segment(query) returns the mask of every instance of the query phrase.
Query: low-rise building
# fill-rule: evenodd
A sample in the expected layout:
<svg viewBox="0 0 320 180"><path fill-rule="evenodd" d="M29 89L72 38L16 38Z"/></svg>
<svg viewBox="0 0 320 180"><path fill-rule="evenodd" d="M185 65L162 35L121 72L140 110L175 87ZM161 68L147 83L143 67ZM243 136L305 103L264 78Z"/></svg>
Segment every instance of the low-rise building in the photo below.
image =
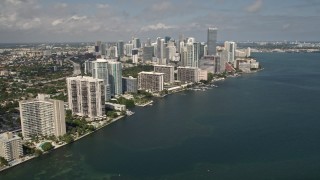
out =
<svg viewBox="0 0 320 180"><path fill-rule="evenodd" d="M121 104L117 104L106 102L105 107L106 105L106 109L107 108L120 111L126 111L126 106Z"/></svg>

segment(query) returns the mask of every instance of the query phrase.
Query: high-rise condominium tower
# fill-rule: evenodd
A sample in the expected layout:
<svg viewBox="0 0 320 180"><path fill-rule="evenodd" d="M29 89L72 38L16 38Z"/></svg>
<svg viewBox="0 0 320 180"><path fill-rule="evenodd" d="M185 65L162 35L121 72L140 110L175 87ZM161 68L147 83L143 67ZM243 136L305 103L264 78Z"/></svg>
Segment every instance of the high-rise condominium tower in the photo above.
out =
<svg viewBox="0 0 320 180"><path fill-rule="evenodd" d="M97 59L97 60L92 62L92 77L96 79L102 79L104 80L104 84L105 90L104 88L105 95L105 99L106 101L110 100L111 96L111 91L109 81L108 65L108 61L104 59Z"/></svg>
<svg viewBox="0 0 320 180"><path fill-rule="evenodd" d="M69 107L72 111L72 113L81 116L87 116L92 119L105 117L105 94L104 90L105 88L103 79L95 79L91 77L85 76L78 76L76 77L71 77L67 78L67 82L68 98Z"/></svg>
<svg viewBox="0 0 320 180"><path fill-rule="evenodd" d="M113 96L122 94L122 63L120 62L108 61L108 65L109 81L111 91L111 95Z"/></svg>
<svg viewBox="0 0 320 180"><path fill-rule="evenodd" d="M49 99L49 95L42 94L38 94L37 99L21 101L19 102L22 133L23 137L28 138L34 135L38 135L47 136L55 135L56 137L64 135L66 132L65 117L64 102L60 100Z"/></svg>

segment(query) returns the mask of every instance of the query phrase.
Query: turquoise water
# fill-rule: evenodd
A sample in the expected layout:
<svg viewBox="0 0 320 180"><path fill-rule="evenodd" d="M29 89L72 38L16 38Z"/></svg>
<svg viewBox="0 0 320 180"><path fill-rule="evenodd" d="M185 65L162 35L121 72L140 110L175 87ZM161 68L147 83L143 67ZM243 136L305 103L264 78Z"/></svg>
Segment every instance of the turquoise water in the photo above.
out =
<svg viewBox="0 0 320 180"><path fill-rule="evenodd" d="M320 99L320 54L254 53L265 69L259 73L244 75L237 78L230 78L217 84L219 87L204 92L200 91L184 92L168 96L155 102L153 106L133 109L136 113L78 141L34 160L0 173L0 179L170 179L275 179L320 179L320 111L319 107Z"/></svg>

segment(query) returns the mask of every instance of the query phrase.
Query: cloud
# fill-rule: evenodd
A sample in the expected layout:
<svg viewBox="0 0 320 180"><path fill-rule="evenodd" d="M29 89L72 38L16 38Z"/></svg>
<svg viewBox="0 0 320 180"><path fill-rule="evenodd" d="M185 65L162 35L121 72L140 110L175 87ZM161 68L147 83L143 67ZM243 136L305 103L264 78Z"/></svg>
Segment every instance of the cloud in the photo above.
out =
<svg viewBox="0 0 320 180"><path fill-rule="evenodd" d="M58 3L53 7L59 9L60 8L64 8L68 7L68 4L66 3Z"/></svg>
<svg viewBox="0 0 320 180"><path fill-rule="evenodd" d="M156 3L158 4L153 4L151 8L152 11L160 12L164 12L169 10L173 8L173 5L169 2L163 1L165 2Z"/></svg>
<svg viewBox="0 0 320 180"><path fill-rule="evenodd" d="M263 3L263 1L261 0L256 0L255 2L246 8L246 11L250 13L254 13L260 11L262 7Z"/></svg>
<svg viewBox="0 0 320 180"><path fill-rule="evenodd" d="M63 19L58 19L54 20L51 24L53 25L51 26L55 26L63 23Z"/></svg>
<svg viewBox="0 0 320 180"><path fill-rule="evenodd" d="M158 23L154 25L143 26L141 29L141 31L145 31L160 30L173 29L177 27L174 26L166 25L162 23Z"/></svg>
<svg viewBox="0 0 320 180"><path fill-rule="evenodd" d="M110 7L108 4L103 4L99 3L98 5L97 3L97 8L104 9Z"/></svg>

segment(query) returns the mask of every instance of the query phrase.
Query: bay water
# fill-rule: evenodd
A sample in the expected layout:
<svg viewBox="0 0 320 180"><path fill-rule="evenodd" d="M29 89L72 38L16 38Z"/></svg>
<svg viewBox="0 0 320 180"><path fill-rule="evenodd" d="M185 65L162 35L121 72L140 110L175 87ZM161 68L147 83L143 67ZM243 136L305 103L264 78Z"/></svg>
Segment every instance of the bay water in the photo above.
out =
<svg viewBox="0 0 320 180"><path fill-rule="evenodd" d="M204 91L187 91L174 94L155 100L152 106L142 108L138 107L132 110L136 113L110 125L78 141L35 159L0 173L0 180L13 179L138 179L242 179L248 180L253 179L271 180L278 179L320 179L320 54L312 53L256 53L252 55L263 65L264 70L256 73L248 74L216 83L219 87Z"/></svg>

